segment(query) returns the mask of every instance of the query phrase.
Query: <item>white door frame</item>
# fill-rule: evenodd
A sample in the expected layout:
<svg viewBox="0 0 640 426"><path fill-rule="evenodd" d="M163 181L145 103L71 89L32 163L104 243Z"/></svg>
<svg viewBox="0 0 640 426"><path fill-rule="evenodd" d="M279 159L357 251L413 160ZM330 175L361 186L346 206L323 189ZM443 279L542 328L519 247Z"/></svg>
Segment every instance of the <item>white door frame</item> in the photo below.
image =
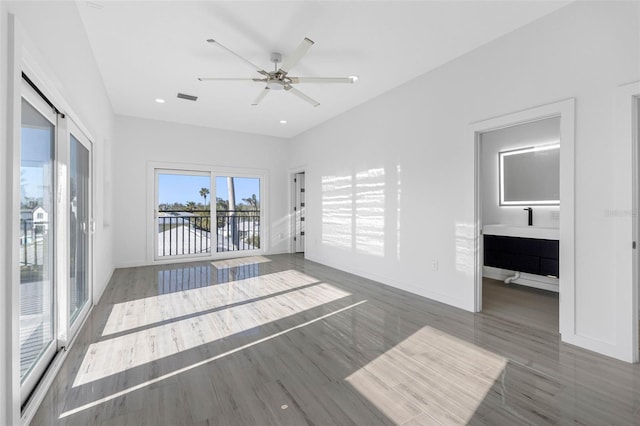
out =
<svg viewBox="0 0 640 426"><path fill-rule="evenodd" d="M640 302L638 300L640 293L639 287L640 263L639 249L640 239L640 224L638 214L640 203L640 133L638 116L640 107L640 81L619 87L616 91L616 124L615 161L625 163L631 156L631 177L626 174L628 168L620 167L616 170L615 213L615 232L620 238L616 248L616 284L619 293L616 298L617 307L621 315L618 320L617 329L620 334L623 353L629 362L640 362L638 331ZM629 189L633 193L628 197ZM631 269L627 268L631 261ZM631 287L625 284L631 282ZM634 243L636 248L632 248Z"/></svg>
<svg viewBox="0 0 640 426"><path fill-rule="evenodd" d="M560 276L559 280L560 302L560 330L563 340L575 334L575 261L574 192L574 149L575 143L574 128L575 102L573 98L469 124L469 139L473 141L475 153L475 211L474 226L475 252L474 261L475 265L474 288L474 312L482 311L482 280L483 270L482 222L481 163L480 138L482 133L552 117L560 117L560 138L561 142L560 167L560 196L561 204L560 227Z"/></svg>

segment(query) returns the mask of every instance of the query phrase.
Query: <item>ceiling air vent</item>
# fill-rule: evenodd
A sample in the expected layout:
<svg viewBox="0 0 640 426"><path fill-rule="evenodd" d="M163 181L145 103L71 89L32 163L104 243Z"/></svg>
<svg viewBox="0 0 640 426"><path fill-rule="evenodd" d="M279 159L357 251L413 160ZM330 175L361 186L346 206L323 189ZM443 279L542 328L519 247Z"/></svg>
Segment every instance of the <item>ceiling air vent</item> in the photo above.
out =
<svg viewBox="0 0 640 426"><path fill-rule="evenodd" d="M197 101L198 97L196 96L180 93L178 93L177 96L178 98L193 101Z"/></svg>

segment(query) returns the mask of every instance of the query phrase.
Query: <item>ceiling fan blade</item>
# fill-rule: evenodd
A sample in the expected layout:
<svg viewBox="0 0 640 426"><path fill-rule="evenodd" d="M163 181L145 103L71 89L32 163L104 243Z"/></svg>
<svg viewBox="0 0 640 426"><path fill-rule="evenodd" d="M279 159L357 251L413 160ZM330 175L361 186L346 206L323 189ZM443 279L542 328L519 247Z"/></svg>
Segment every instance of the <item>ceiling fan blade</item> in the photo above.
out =
<svg viewBox="0 0 640 426"><path fill-rule="evenodd" d="M291 81L292 84L305 83L344 83L351 84L355 82L355 79L351 77L340 78L334 77L288 77Z"/></svg>
<svg viewBox="0 0 640 426"><path fill-rule="evenodd" d="M295 95L309 103L315 107L319 106L321 104L320 103L298 90L289 85L290 86L285 86L285 90Z"/></svg>
<svg viewBox="0 0 640 426"><path fill-rule="evenodd" d="M280 71L288 72L292 68L296 65L299 61L307 52L314 43L313 41L308 38L304 38L302 42L298 46L291 55L288 56L280 68Z"/></svg>
<svg viewBox="0 0 640 426"><path fill-rule="evenodd" d="M259 104L269 92L271 90L267 87L265 87L256 98L252 104L252 106L258 106Z"/></svg>
<svg viewBox="0 0 640 426"><path fill-rule="evenodd" d="M215 77L199 77L198 80L201 81L260 81L264 82L268 81L266 79L252 78L237 78Z"/></svg>
<svg viewBox="0 0 640 426"><path fill-rule="evenodd" d="M268 73L264 70L252 62L233 51L228 48L217 41L213 39L208 39L207 42L215 44L221 48L232 54L246 63L253 67L259 73L264 75L268 75Z"/></svg>

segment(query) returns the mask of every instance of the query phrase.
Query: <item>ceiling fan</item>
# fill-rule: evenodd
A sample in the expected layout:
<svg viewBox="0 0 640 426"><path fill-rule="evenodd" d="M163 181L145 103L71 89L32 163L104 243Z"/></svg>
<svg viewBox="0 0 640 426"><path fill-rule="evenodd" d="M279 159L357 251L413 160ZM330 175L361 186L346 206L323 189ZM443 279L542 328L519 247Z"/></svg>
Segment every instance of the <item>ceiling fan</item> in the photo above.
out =
<svg viewBox="0 0 640 426"><path fill-rule="evenodd" d="M302 58L314 43L313 41L305 37L291 55L283 62L281 53L277 52L271 53L270 59L275 65L274 71L268 72L213 39L208 39L207 42L214 44L239 58L254 68L258 73L262 75L262 78L231 78L207 77L197 78L201 81L252 81L266 83L265 87L255 99L252 105L257 106L271 90L283 90L292 94L302 99L315 107L321 104L292 86L302 83L354 83L358 78L354 76L341 78L342 77L297 77L289 76L288 73ZM278 63L282 63L279 68Z"/></svg>

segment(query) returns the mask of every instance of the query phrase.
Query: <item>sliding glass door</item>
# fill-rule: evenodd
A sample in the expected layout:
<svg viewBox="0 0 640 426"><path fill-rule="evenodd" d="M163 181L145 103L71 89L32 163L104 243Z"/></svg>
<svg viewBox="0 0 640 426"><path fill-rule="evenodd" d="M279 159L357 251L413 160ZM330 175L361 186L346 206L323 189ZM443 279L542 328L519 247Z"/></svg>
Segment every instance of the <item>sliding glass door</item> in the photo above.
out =
<svg viewBox="0 0 640 426"><path fill-rule="evenodd" d="M237 173L219 173L216 169L194 166L188 169L172 169L166 166L152 168L155 190L153 209L154 217L151 233L153 240L153 260L160 261L199 257L231 256L240 251L245 255L263 250L263 212L261 208L264 177Z"/></svg>
<svg viewBox="0 0 640 426"><path fill-rule="evenodd" d="M21 114L20 205L20 289L20 372L22 387L29 392L35 385L57 350L55 314L56 310L55 263L55 239L57 235L55 224L55 156L57 121L56 113L32 90L26 87L22 102Z"/></svg>
<svg viewBox="0 0 640 426"><path fill-rule="evenodd" d="M84 316L89 307L89 296L91 276L91 233L93 224L91 217L91 144L75 125L71 122L69 134L69 201L68 205L69 213L69 243L69 288L68 292L69 308L69 326L75 331L76 326Z"/></svg>
<svg viewBox="0 0 640 426"><path fill-rule="evenodd" d="M156 232L155 243L155 260L161 259L210 256L214 236L211 231L211 177L209 172L188 170L155 169L156 198L155 205L155 227Z"/></svg>
<svg viewBox="0 0 640 426"><path fill-rule="evenodd" d="M22 403L31 394L60 348L68 343L77 332L91 305L92 279L92 215L91 142L71 119L62 115L29 84L25 82L21 102L20 179L19 246L20 280L19 284L20 318L20 370Z"/></svg>
<svg viewBox="0 0 640 426"><path fill-rule="evenodd" d="M261 246L261 218L260 203L261 197L260 186L260 179L255 177L237 176L216 176L216 198L217 252L246 251L259 250Z"/></svg>

